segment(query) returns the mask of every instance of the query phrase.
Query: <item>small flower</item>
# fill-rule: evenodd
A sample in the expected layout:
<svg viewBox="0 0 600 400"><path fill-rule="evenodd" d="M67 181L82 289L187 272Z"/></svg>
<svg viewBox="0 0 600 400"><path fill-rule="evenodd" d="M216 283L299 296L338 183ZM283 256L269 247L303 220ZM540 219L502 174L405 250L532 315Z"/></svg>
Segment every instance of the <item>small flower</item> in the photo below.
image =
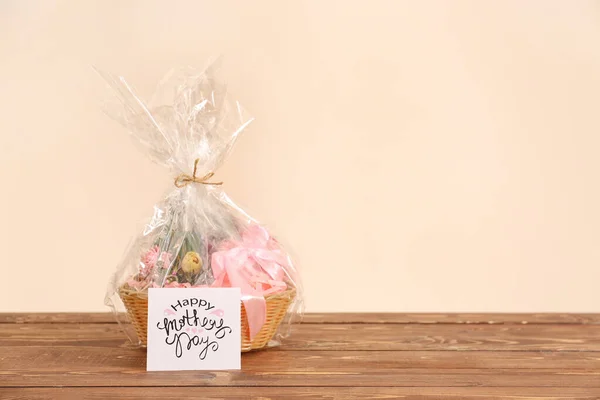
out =
<svg viewBox="0 0 600 400"><path fill-rule="evenodd" d="M173 281L168 283L163 287L168 288L187 288L191 287L191 284L187 282L183 283L180 283L176 281Z"/></svg>
<svg viewBox="0 0 600 400"><path fill-rule="evenodd" d="M141 257L139 269L141 275L146 276L150 275L157 265L162 269L166 269L170 267L171 261L171 254L167 252L161 252L158 245L154 245L154 246L147 250Z"/></svg>
<svg viewBox="0 0 600 400"><path fill-rule="evenodd" d="M195 252L191 251L186 253L181 263L181 268L185 274L189 277L199 273L201 271L203 263L201 258L199 254Z"/></svg>
<svg viewBox="0 0 600 400"><path fill-rule="evenodd" d="M149 270L153 269L156 265L160 252L158 245L154 245L156 246L151 247L147 252L142 255L141 260L144 265Z"/></svg>
<svg viewBox="0 0 600 400"><path fill-rule="evenodd" d="M132 288L139 290L140 290L144 289L147 286L148 282L143 280L140 280L142 281L132 278L127 281L127 285Z"/></svg>
<svg viewBox="0 0 600 400"><path fill-rule="evenodd" d="M163 269L167 269L170 267L171 261L171 254L167 252L163 252L160 256L160 261L162 262L159 266Z"/></svg>

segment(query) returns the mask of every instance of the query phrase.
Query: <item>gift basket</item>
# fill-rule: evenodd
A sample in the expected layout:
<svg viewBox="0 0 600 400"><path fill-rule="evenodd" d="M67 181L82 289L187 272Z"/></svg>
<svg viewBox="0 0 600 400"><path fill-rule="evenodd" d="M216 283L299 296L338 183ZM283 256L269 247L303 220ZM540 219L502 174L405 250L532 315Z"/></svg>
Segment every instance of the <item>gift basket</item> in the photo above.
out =
<svg viewBox="0 0 600 400"><path fill-rule="evenodd" d="M288 334L292 320L302 312L302 298L299 278L291 258L279 241L264 227L234 204L222 189L222 182L214 181L213 174L229 154L236 139L252 120L237 101L231 98L224 83L218 79L218 63L211 63L206 69L199 71L187 68L174 71L160 83L155 94L149 102L144 102L123 78L100 72L120 101L119 107L106 112L124 126L154 161L170 169L174 177L174 185L160 202L155 205L152 216L130 245L109 284L105 301L119 316L124 307L136 335L129 335L133 343L146 345L148 294L149 288L239 287L242 294L241 314L242 338L242 352L278 344Z"/></svg>

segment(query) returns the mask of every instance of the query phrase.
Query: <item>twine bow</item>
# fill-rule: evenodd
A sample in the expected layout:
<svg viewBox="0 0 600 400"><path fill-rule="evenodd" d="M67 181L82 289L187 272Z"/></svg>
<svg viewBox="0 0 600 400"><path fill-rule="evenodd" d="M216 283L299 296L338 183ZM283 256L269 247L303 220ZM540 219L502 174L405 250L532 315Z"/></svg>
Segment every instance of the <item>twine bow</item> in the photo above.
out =
<svg viewBox="0 0 600 400"><path fill-rule="evenodd" d="M211 182L207 181L214 175L214 172L210 172L201 177L197 177L196 175L199 159L194 160L194 167L192 176L183 173L176 177L174 183L176 187L181 188L193 182L195 183L199 183L207 185L222 185L224 182Z"/></svg>

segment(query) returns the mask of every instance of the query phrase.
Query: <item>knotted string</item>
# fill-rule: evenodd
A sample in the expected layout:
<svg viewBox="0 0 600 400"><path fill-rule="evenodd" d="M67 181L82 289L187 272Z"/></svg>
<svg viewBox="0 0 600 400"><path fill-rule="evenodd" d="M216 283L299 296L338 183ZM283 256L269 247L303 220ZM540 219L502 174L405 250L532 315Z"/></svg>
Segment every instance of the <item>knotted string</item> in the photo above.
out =
<svg viewBox="0 0 600 400"><path fill-rule="evenodd" d="M205 175L201 177L196 177L197 167L199 159L194 160L194 166L193 173L191 176L187 174L183 174L183 173L176 177L174 183L176 187L181 188L193 182L195 183L199 183L207 185L222 185L224 182L207 182L214 174L214 172L210 172Z"/></svg>

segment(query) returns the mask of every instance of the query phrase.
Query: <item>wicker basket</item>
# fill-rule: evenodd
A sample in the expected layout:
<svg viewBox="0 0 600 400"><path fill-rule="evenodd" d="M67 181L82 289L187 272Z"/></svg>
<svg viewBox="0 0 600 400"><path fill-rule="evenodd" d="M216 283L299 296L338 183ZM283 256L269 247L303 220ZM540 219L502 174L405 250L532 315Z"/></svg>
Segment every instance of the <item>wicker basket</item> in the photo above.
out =
<svg viewBox="0 0 600 400"><path fill-rule="evenodd" d="M241 351L244 352L264 348L275 334L279 326L285 315L290 304L294 298L296 293L295 289L289 287L286 291L274 294L266 297L266 320L260 331L255 336L250 342L249 333L249 329L245 309L242 302L241 313L241 320L242 336ZM147 292L142 292L132 289L126 284L119 289L119 295L123 302L126 308L132 324L141 343L145 346L147 342L147 325L148 297Z"/></svg>

